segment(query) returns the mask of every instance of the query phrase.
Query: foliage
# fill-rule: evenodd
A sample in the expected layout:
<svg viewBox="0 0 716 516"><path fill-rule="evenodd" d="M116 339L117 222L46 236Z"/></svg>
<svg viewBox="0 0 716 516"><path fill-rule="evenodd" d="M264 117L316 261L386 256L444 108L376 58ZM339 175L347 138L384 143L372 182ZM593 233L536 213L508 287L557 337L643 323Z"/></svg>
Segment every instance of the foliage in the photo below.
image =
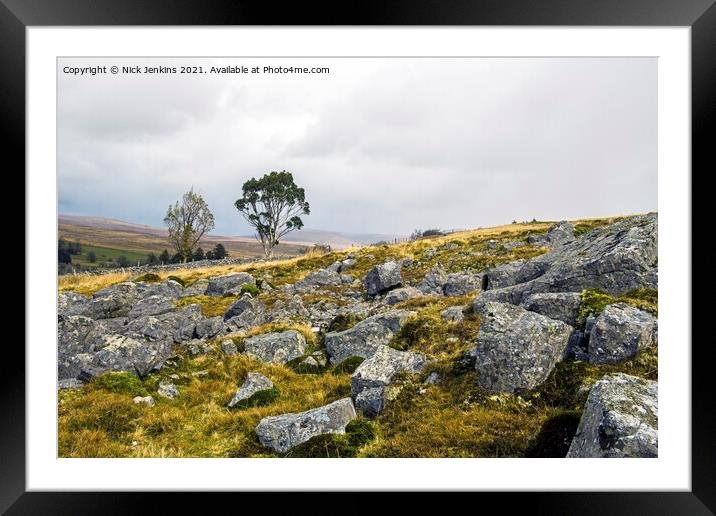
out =
<svg viewBox="0 0 716 516"><path fill-rule="evenodd" d="M260 295L261 291L257 286L250 284L243 284L240 290L240 295L247 293L251 295L253 297Z"/></svg>
<svg viewBox="0 0 716 516"><path fill-rule="evenodd" d="M205 256L203 249L199 246L194 252L192 259L195 261L199 261L204 260Z"/></svg>
<svg viewBox="0 0 716 516"><path fill-rule="evenodd" d="M301 229L304 225L300 215L311 213L309 204L305 199L305 191L294 183L292 174L286 171L278 172L273 171L258 179L253 178L245 182L242 188L243 196L235 202L235 206L249 224L255 228L257 238L262 244L266 257L271 257L275 246L279 243L280 238L292 231Z"/></svg>
<svg viewBox="0 0 716 516"><path fill-rule="evenodd" d="M117 265L121 267L126 267L130 266L130 262L126 255L120 255L117 259Z"/></svg>
<svg viewBox="0 0 716 516"><path fill-rule="evenodd" d="M191 189L183 195L182 199L169 207L165 216L164 221L168 228L169 240L184 263L193 256L193 251L202 236L214 228L214 217L203 198Z"/></svg>
<svg viewBox="0 0 716 516"><path fill-rule="evenodd" d="M148 272L144 274L137 277L132 280L135 282L142 282L153 283L161 281L161 277L157 274L152 272Z"/></svg>

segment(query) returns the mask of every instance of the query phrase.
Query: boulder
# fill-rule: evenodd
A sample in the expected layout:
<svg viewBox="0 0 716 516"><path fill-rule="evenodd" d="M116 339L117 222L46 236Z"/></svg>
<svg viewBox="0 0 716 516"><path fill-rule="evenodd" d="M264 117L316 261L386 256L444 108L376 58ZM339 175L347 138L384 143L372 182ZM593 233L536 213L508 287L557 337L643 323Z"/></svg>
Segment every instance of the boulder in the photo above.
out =
<svg viewBox="0 0 716 516"><path fill-rule="evenodd" d="M262 445L270 448L279 453L284 453L315 436L326 434L344 434L346 425L357 417L351 398L345 398L324 406L299 413L289 413L277 416L272 416L262 419L256 428L256 433Z"/></svg>
<svg viewBox="0 0 716 516"><path fill-rule="evenodd" d="M198 280L191 285L183 289L179 296L180 298L187 297L194 297L198 296L205 295L209 285L209 280L204 278Z"/></svg>
<svg viewBox="0 0 716 516"><path fill-rule="evenodd" d="M512 262L486 271L483 277L483 290L502 290L501 298L517 304L531 294L546 292L580 292L585 289L597 288L602 289L613 295L620 295L627 291L639 288L656 289L658 283L657 262L658 240L658 220L656 214L648 214L625 219L609 225L594 229L577 239L554 247L551 251L530 260Z"/></svg>
<svg viewBox="0 0 716 516"><path fill-rule="evenodd" d="M243 384L236 392L234 396L229 402L228 407L232 408L242 401L247 400L258 392L271 389L275 386L270 379L258 372L249 372Z"/></svg>
<svg viewBox="0 0 716 516"><path fill-rule="evenodd" d="M481 289L481 277L471 274L454 273L448 275L442 289L443 296L460 296L472 293Z"/></svg>
<svg viewBox="0 0 716 516"><path fill-rule="evenodd" d="M107 344L105 337L109 331L103 323L84 316L61 316L58 319L58 380L77 378L86 364L90 361L93 354ZM80 359L77 355L85 356Z"/></svg>
<svg viewBox="0 0 716 516"><path fill-rule="evenodd" d="M574 234L575 228L570 222L562 221L557 224L552 226L548 231L546 237L547 241L552 245L561 245L575 241L575 236Z"/></svg>
<svg viewBox="0 0 716 516"><path fill-rule="evenodd" d="M228 356L233 356L238 353L238 349L235 343L230 339L225 339L220 343L220 348L223 353Z"/></svg>
<svg viewBox="0 0 716 516"><path fill-rule="evenodd" d="M224 329L224 324L223 317L219 316L199 320L196 324L196 333L198 338L213 338L222 333Z"/></svg>
<svg viewBox="0 0 716 516"><path fill-rule="evenodd" d="M577 318L579 306L581 302L581 297L580 293L572 292L565 292L563 293L536 293L528 296L519 304L524 308L530 311L535 312L550 318L562 321L570 325L574 326Z"/></svg>
<svg viewBox="0 0 716 516"><path fill-rule="evenodd" d="M384 300L385 303L390 306L407 300L413 298L421 296L422 294L419 290L414 287L409 286L407 287L403 287L392 290L387 293Z"/></svg>
<svg viewBox="0 0 716 516"><path fill-rule="evenodd" d="M116 334L104 335L104 346L91 358L92 369L85 372L92 376L108 371L121 372L130 372L140 377L144 377L153 370L158 370L166 359L171 355L171 343L167 341L142 341Z"/></svg>
<svg viewBox="0 0 716 516"><path fill-rule="evenodd" d="M636 377L621 373L613 373L605 376L594 384L589 393L582 417L567 454L567 458L601 458L658 457L658 386L657 382Z"/></svg>
<svg viewBox="0 0 716 516"><path fill-rule="evenodd" d="M85 304L82 314L94 319L104 319L120 317L126 317L134 305L140 298L140 291L138 285L132 282L125 282L101 290L95 293L91 299Z"/></svg>
<svg viewBox="0 0 716 516"><path fill-rule="evenodd" d="M453 306L447 308L441 312L441 316L444 321L449 322L460 322L464 320L464 306Z"/></svg>
<svg viewBox="0 0 716 516"><path fill-rule="evenodd" d="M623 303L616 303L607 306L596 318L589 334L588 353L590 363L601 364L617 363L632 358L640 349L657 345L657 319L648 313Z"/></svg>
<svg viewBox="0 0 716 516"><path fill-rule="evenodd" d="M518 392L536 387L542 383L556 364L565 356L573 328L566 324L510 304L488 302L480 313L481 322L477 340L475 368L478 374L478 386L494 392Z"/></svg>
<svg viewBox="0 0 716 516"><path fill-rule="evenodd" d="M58 314L63 315L80 315L84 309L84 305L90 300L86 297L73 291L67 291L58 293Z"/></svg>
<svg viewBox="0 0 716 516"><path fill-rule="evenodd" d="M150 286L142 293L142 297L157 295L170 298L176 298L183 297L184 287L175 280L168 279L164 281Z"/></svg>
<svg viewBox="0 0 716 516"><path fill-rule="evenodd" d="M265 310L263 303L259 300L250 296L249 294L244 294L231 305L224 314L223 318L229 331L237 331L250 328L262 324L266 321Z"/></svg>
<svg viewBox="0 0 716 516"><path fill-rule="evenodd" d="M441 267L438 264L429 270L421 281L417 288L425 295L443 295L443 286L447 280L447 275Z"/></svg>
<svg viewBox="0 0 716 516"><path fill-rule="evenodd" d="M295 330L289 330L279 333L268 333L245 338L243 342L246 355L257 360L267 363L274 364L283 364L291 360L301 357L306 353L307 345L305 338L301 333Z"/></svg>
<svg viewBox="0 0 716 516"><path fill-rule="evenodd" d="M330 286L337 286L342 284L342 280L338 270L322 269L310 273L297 283L295 284L299 289L302 287L304 288ZM338 266L333 269L340 269Z"/></svg>
<svg viewBox="0 0 716 516"><path fill-rule="evenodd" d="M352 396L355 402L356 409L368 417L373 417L380 413L384 405L384 388L391 383L398 374L403 372L414 373L420 372L427 363L425 356L417 353L395 350L386 346L380 346L370 358L361 363L351 376L351 388ZM366 390L371 391L364 394Z"/></svg>
<svg viewBox="0 0 716 516"><path fill-rule="evenodd" d="M369 296L373 296L381 294L398 287L402 285L401 265L393 260L379 265L374 266L368 273L365 278L364 285Z"/></svg>
<svg viewBox="0 0 716 516"><path fill-rule="evenodd" d="M170 312L175 310L175 306L174 299L172 298L161 295L150 295L139 300L130 310L127 315L130 320L142 317L159 315Z"/></svg>
<svg viewBox="0 0 716 516"><path fill-rule="evenodd" d="M249 274L245 272L235 272L226 275L210 278L205 293L206 295L215 296L220 296L227 293L236 295L240 293L241 287L244 285L256 285L255 279Z"/></svg>
<svg viewBox="0 0 716 516"><path fill-rule="evenodd" d="M339 332L330 332L325 335L325 346L330 358L330 362L335 365L352 356L360 356L368 359L379 347L387 344L414 312L403 310L391 310L362 320L349 329Z"/></svg>

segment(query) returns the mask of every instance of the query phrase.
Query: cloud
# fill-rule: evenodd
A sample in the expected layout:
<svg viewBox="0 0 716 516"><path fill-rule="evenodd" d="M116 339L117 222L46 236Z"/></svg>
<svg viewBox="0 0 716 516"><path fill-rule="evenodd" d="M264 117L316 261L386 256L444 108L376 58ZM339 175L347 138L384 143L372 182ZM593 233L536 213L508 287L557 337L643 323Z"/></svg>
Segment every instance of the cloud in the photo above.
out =
<svg viewBox="0 0 716 516"><path fill-rule="evenodd" d="M60 74L58 105L58 168L61 212L109 216L159 226L167 206L192 185L202 193L215 213L218 234L247 234L250 230L232 207L245 180L272 170L289 170L306 190L313 212L305 221L309 227L359 232L408 233L416 227L472 227L532 218L551 219L610 215L655 210L657 206L656 59L648 58L529 58L517 59L292 59L283 65L330 66L328 75L162 75L74 77ZM237 59L193 61L204 66L236 64ZM96 64L97 59L63 60L59 66ZM267 64L265 59L243 59L244 64ZM178 62L165 59L148 61L155 65Z"/></svg>

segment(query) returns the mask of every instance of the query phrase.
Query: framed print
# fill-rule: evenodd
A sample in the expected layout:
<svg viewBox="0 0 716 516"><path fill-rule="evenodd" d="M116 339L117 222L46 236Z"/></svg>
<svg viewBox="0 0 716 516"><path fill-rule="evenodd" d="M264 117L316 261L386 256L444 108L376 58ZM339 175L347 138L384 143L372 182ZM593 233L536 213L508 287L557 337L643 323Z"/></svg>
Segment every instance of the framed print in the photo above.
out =
<svg viewBox="0 0 716 516"><path fill-rule="evenodd" d="M3 135L26 178L26 339L4 380L2 507L12 513L129 510L145 496L102 491L416 491L529 492L505 501L582 512L712 513L714 505L712 423L706 356L692 337L692 172L712 162L706 135L712 125L715 9L710 2L605 5L515 2L487 7L478 3L366 5L352 20L315 9L266 12L246 3L182 4L182 8L101 2L79 8L64 2L2 2Z"/></svg>

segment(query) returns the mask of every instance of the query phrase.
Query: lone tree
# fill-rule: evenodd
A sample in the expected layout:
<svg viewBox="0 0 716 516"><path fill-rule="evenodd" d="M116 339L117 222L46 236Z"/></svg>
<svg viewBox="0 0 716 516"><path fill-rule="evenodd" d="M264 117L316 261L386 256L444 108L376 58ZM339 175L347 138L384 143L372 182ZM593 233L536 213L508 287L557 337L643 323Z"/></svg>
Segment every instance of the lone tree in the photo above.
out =
<svg viewBox="0 0 716 516"><path fill-rule="evenodd" d="M183 195L182 199L169 207L164 222L168 228L170 242L183 262L190 260L193 254L193 250L203 235L214 228L214 217L203 198L191 190Z"/></svg>
<svg viewBox="0 0 716 516"><path fill-rule="evenodd" d="M310 214L309 204L305 199L305 191L294 183L292 174L284 170L280 172L273 171L258 179L253 178L245 182L242 188L244 196L235 202L235 207L256 230L256 238L262 245L266 258L272 257L274 248L282 237L292 231L301 229L304 224L299 215Z"/></svg>

